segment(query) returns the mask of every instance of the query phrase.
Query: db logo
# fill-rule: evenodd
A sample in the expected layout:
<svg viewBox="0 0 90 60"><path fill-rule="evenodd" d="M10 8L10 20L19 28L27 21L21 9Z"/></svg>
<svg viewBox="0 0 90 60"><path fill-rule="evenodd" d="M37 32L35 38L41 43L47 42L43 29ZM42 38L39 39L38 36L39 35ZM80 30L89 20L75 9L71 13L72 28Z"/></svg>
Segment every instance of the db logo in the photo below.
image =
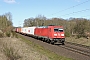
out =
<svg viewBox="0 0 90 60"><path fill-rule="evenodd" d="M30 32L30 30L27 31Z"/></svg>

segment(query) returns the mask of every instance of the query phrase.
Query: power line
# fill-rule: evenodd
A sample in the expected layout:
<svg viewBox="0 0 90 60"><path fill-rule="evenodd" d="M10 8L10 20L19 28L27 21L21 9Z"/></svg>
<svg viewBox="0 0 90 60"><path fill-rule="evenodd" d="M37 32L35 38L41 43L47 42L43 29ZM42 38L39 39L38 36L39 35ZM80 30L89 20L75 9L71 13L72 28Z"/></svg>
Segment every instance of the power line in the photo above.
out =
<svg viewBox="0 0 90 60"><path fill-rule="evenodd" d="M62 15L60 16L64 16L73 14L82 12L89 11L90 9L84 9L86 10L82 10L70 13Z"/></svg>
<svg viewBox="0 0 90 60"><path fill-rule="evenodd" d="M89 2L90 0L86 0L88 1L85 1L81 3L71 7L64 9L55 13L51 14L52 15L56 14L60 12L62 12L68 10L72 8L74 8L85 3Z"/></svg>

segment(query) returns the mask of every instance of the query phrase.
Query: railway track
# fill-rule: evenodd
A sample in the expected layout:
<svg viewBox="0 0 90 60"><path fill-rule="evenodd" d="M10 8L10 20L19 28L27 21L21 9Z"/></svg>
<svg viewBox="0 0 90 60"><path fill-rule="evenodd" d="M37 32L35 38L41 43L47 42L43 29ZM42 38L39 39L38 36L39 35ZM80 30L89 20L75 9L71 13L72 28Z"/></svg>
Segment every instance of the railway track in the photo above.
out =
<svg viewBox="0 0 90 60"><path fill-rule="evenodd" d="M89 56L90 58L90 46L86 46L79 44L72 43L68 42L65 42L65 45L58 45L61 47L67 49L71 51L85 55L85 56Z"/></svg>
<svg viewBox="0 0 90 60"><path fill-rule="evenodd" d="M90 57L90 46L87 46L79 44L69 42L65 42L65 45L58 45L58 46L71 51L82 54L83 55ZM56 43L56 45L57 45L57 44Z"/></svg>
<svg viewBox="0 0 90 60"><path fill-rule="evenodd" d="M48 44L43 42L32 38L27 36L21 35L21 34L18 34L25 38L24 38L33 42L40 45L49 50L52 51L55 53L61 56L66 56L66 57L73 58L74 60L90 60L90 55L89 54L90 54L90 51L89 50L90 50L90 48L89 47L85 47L85 46L84 47L81 47L81 45L79 45L79 47L81 47L81 49L79 48L78 49L75 48L73 49L72 47L75 47L75 45L76 45L76 47L78 47L78 45L77 44L69 43L69 42L65 42L65 45L61 45L61 44L55 44L55 45ZM83 51L82 50L84 49L84 51L87 51L87 53L82 53ZM81 52L78 49L80 49L81 50ZM82 48L84 48L82 49ZM78 50L78 51L77 51ZM87 54L88 53L88 54Z"/></svg>
<svg viewBox="0 0 90 60"><path fill-rule="evenodd" d="M58 45L58 46L63 48L66 49L67 49L74 52L79 53L86 56L90 57L90 46L87 46L79 44L69 42L65 42L65 45Z"/></svg>

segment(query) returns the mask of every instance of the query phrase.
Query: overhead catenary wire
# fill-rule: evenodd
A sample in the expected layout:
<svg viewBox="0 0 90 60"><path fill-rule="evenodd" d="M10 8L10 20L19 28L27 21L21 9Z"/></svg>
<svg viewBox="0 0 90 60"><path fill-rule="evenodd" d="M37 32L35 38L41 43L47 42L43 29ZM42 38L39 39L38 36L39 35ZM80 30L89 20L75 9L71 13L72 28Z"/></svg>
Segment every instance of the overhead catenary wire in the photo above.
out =
<svg viewBox="0 0 90 60"><path fill-rule="evenodd" d="M86 10L75 11L77 12L73 12L66 14L60 16L65 16L78 13L82 12L89 11L90 9L84 9Z"/></svg>
<svg viewBox="0 0 90 60"><path fill-rule="evenodd" d="M63 12L70 9L74 8L78 6L86 3L90 1L90 0L86 0L88 1L85 1L76 5L70 7L62 10L55 13L51 14L52 15L62 12ZM50 16L50 15L49 14L49 16Z"/></svg>

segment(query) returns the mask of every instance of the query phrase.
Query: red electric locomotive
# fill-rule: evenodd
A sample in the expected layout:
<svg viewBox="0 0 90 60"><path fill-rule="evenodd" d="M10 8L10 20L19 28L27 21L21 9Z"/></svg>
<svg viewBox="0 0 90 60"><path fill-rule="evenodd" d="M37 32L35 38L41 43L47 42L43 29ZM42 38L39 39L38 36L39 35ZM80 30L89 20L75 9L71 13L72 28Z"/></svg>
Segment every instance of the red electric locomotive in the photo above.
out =
<svg viewBox="0 0 90 60"><path fill-rule="evenodd" d="M37 38L41 38L42 40L53 44L58 42L64 44L65 38L64 34L64 30L62 26L44 26L40 27L37 27L34 32L34 33Z"/></svg>

